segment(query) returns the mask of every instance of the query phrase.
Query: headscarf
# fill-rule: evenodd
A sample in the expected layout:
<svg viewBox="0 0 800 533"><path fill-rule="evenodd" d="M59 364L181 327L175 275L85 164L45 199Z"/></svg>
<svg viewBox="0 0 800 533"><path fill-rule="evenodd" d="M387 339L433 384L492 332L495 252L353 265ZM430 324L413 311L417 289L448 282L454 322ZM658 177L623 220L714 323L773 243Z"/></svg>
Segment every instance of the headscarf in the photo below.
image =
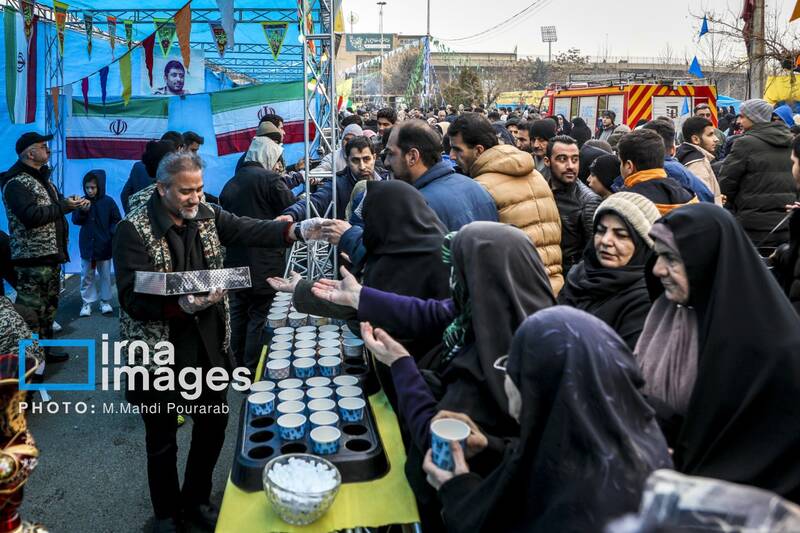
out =
<svg viewBox="0 0 800 533"><path fill-rule="evenodd" d="M442 264L440 252L446 229L418 190L404 182L396 180L367 181L367 189L362 210L364 221L363 243L367 253L363 284L384 291L423 298L447 297L448 269Z"/></svg>
<svg viewBox="0 0 800 533"><path fill-rule="evenodd" d="M591 315L563 305L540 311L525 320L513 337L506 372L521 394L520 440L508 448L500 465L466 497L445 508L444 518L449 531L476 531L481 530L541 532L570 531L601 531L609 519L637 510L646 479L655 469L672 467L667 446L654 418L654 414L639 392L642 382L630 351L612 329Z"/></svg>
<svg viewBox="0 0 800 533"><path fill-rule="evenodd" d="M592 131L587 125L584 119L580 117L577 117L572 120L572 126L573 124L571 135L578 143L579 147L582 147L586 141L590 140L593 136Z"/></svg>
<svg viewBox="0 0 800 533"><path fill-rule="evenodd" d="M573 125L563 114L556 115L562 119L563 125L558 128L559 134L567 135L571 135Z"/></svg>
<svg viewBox="0 0 800 533"><path fill-rule="evenodd" d="M449 244L449 259L452 264L450 285L457 317L454 321L462 331L456 335L461 341L449 349L447 336L454 333L453 328L447 328L438 359L432 366L439 371L446 389L439 408L467 413L489 433L507 435L516 433L516 423L508 414L502 376L498 376L492 365L498 356L507 353L514 331L528 315L555 304L549 279L534 245L525 233L512 226L491 222L474 222L462 227Z"/></svg>
<svg viewBox="0 0 800 533"><path fill-rule="evenodd" d="M625 266L614 268L603 267L598 257L593 238L591 238L584 253L583 260L571 269L562 290L558 296L558 302L589 312L607 323L633 348L644 324L649 301L645 279L645 268L653 253L649 243L644 240L642 233L646 236L652 224L660 215L655 205L642 196L623 192L611 196L599 206L594 216L594 232L604 214L613 214L620 218L634 244L634 254ZM647 306L640 313L641 320L639 324L619 322L622 315L627 312L630 319L634 310L634 303L646 300Z"/></svg>
<svg viewBox="0 0 800 533"><path fill-rule="evenodd" d="M687 271L690 289L689 304L697 311L699 338L699 356L696 382L675 448L674 460L677 470L693 475L717 478L767 489L798 503L800 498L800 389L800 319L757 253L747 235L729 212L709 204L695 204L672 211L655 224L664 224L671 230Z"/></svg>
<svg viewBox="0 0 800 533"><path fill-rule="evenodd" d="M248 162L252 161L260 163L266 170L273 171L277 163L283 152L283 148L272 140L267 137L255 137L252 141L250 146L245 156L245 161Z"/></svg>
<svg viewBox="0 0 800 533"><path fill-rule="evenodd" d="M437 123L440 128L441 128L443 136L446 135L450 126L450 122L444 121Z"/></svg>

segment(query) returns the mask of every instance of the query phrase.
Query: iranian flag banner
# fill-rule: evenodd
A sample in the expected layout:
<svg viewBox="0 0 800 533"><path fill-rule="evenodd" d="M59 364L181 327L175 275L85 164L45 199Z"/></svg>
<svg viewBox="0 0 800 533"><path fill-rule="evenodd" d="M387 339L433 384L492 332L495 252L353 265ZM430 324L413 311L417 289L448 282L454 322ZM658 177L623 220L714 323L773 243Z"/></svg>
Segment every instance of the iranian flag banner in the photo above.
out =
<svg viewBox="0 0 800 533"><path fill-rule="evenodd" d="M260 119L267 113L280 115L284 120L284 149L295 143L304 143L304 92L303 81L299 82L271 83L233 89L210 94L211 107L218 151L220 156L247 151L255 135ZM309 123L309 136L312 140L316 133L313 123Z"/></svg>
<svg viewBox="0 0 800 533"><path fill-rule="evenodd" d="M4 12L5 61L6 99L9 116L12 123L19 124L34 123L36 112L37 84L37 66L36 62L37 52L37 17L33 17L32 21L30 42L26 39L24 18L18 11L6 5Z"/></svg>
<svg viewBox="0 0 800 533"><path fill-rule="evenodd" d="M133 99L126 105L121 101L104 105L89 103L87 111L81 99L72 99L72 109L66 125L66 154L68 159L85 159L104 158L126 160L139 160L148 141L159 139L168 128L168 108L169 97Z"/></svg>

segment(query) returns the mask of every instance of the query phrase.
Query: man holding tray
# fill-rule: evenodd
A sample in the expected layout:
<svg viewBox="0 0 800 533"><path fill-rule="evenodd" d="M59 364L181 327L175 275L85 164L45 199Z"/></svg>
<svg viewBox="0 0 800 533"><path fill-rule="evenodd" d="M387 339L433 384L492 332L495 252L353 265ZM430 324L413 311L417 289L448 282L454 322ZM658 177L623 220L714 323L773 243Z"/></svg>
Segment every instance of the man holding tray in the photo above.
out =
<svg viewBox="0 0 800 533"><path fill-rule="evenodd" d="M146 203L131 211L119 225L113 243L113 256L119 295L121 340L145 342L150 350L150 359L137 352L134 365L151 373L162 367L153 360L154 348L158 342L169 341L175 349L172 369L176 375L184 368L202 368L203 378L196 381L205 383L207 374L225 369L230 376L229 340L230 334L228 302L225 291L209 287L207 294L166 296L134 292L136 272L177 272L223 268L223 246L241 246L286 248L295 240L311 236L318 223L312 220L297 224L237 217L212 204L203 203L203 161L192 152L177 152L165 156L158 167L156 190ZM149 487L156 520L154 531L176 531L182 518L189 519L204 530L213 531L218 509L209 502L213 470L223 444L227 421L226 388L219 393L204 386L196 399L187 400L177 379L171 391L148 390L140 379L131 378L125 395L142 416L145 426ZM182 491L179 484L177 468L177 416L165 406L175 404L215 407L197 411L211 414L193 414L193 432Z"/></svg>

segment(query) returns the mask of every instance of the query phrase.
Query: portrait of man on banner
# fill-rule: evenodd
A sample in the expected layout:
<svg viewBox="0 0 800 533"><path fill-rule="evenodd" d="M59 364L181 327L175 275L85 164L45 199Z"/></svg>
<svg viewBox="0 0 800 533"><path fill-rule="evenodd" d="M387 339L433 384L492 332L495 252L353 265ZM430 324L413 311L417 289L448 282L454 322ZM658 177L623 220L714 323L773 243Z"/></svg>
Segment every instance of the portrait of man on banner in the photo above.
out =
<svg viewBox="0 0 800 533"><path fill-rule="evenodd" d="M148 86L147 77L143 75L143 93L155 96L181 96L205 92L204 57L201 51L192 50L191 70L187 69L179 52L163 57L155 56L153 68L153 87Z"/></svg>

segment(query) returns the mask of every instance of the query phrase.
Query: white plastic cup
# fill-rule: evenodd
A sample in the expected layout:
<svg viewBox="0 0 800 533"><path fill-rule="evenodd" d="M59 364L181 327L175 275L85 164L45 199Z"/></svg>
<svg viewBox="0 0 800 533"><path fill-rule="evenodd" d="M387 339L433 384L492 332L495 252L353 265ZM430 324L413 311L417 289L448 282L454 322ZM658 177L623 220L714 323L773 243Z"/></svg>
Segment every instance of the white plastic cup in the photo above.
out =
<svg viewBox="0 0 800 533"><path fill-rule="evenodd" d="M280 335L274 335L271 340L271 344L282 343L287 343L291 344L295 341L293 335L285 334Z"/></svg>
<svg viewBox="0 0 800 533"><path fill-rule="evenodd" d="M317 354L316 350L312 349L296 349L294 352L294 358L314 358Z"/></svg>
<svg viewBox="0 0 800 533"><path fill-rule="evenodd" d="M334 400L327 398L321 398L312 400L307 403L307 407L310 413L321 411L331 411L335 410L336 406L336 402Z"/></svg>
<svg viewBox="0 0 800 533"><path fill-rule="evenodd" d="M267 355L268 360L276 360L280 359L289 360L291 357L291 352L284 350L280 350L276 351L269 351Z"/></svg>
<svg viewBox="0 0 800 533"><path fill-rule="evenodd" d="M355 386L341 386L336 388L336 396L340 399L350 397L363 397L363 392L361 387Z"/></svg>
<svg viewBox="0 0 800 533"><path fill-rule="evenodd" d="M316 341L316 337L317 337L316 333L312 332L304 332L302 333L296 333L295 336L295 341Z"/></svg>
<svg viewBox="0 0 800 533"><path fill-rule="evenodd" d="M275 335L289 335L294 336L295 332L294 328L288 327L280 327L276 329L275 329L273 333Z"/></svg>
<svg viewBox="0 0 800 533"><path fill-rule="evenodd" d="M303 414L306 408L305 404L301 401L285 401L287 402L282 402L277 405L277 410L280 415L289 414Z"/></svg>
<svg viewBox="0 0 800 533"><path fill-rule="evenodd" d="M276 386L275 382L266 380L262 380L260 381L256 381L251 384L250 391L251 393L262 392L272 392Z"/></svg>
<svg viewBox="0 0 800 533"><path fill-rule="evenodd" d="M308 325L307 326L303 326L299 327L296 328L296 334L299 333L307 333L311 332L316 334L317 330L318 329L314 326Z"/></svg>
<svg viewBox="0 0 800 533"><path fill-rule="evenodd" d="M317 376L306 379L305 382L306 386L310 388L319 387L329 387L331 383L331 379L327 377L320 376Z"/></svg>
<svg viewBox="0 0 800 533"><path fill-rule="evenodd" d="M312 427L331 426L336 427L339 422L339 418L338 414L332 411L315 411L308 416Z"/></svg>

